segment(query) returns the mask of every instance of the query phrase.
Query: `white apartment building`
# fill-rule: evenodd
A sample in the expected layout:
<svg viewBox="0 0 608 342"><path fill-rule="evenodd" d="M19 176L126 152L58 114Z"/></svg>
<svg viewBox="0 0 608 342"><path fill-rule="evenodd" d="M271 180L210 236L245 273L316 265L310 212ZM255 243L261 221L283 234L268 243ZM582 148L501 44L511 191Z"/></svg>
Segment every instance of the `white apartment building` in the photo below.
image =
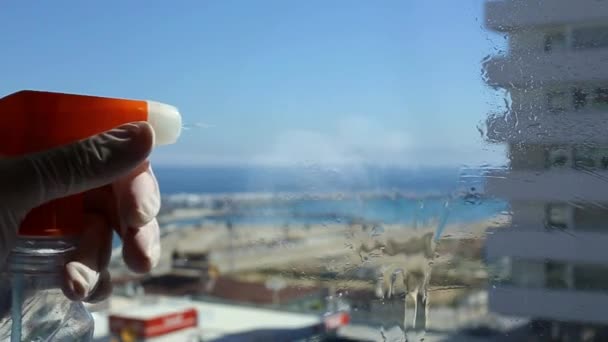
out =
<svg viewBox="0 0 608 342"><path fill-rule="evenodd" d="M486 82L492 86L506 91L510 96L507 115L491 115L487 123L489 140L508 144L510 168L490 178L486 187L489 194L508 200L512 210L511 226L491 232L487 236L486 255L497 267L497 277L490 288L489 303L491 311L583 327L608 325L608 2L595 0L504 0L485 2L485 24L487 28L506 36L508 43L507 51L484 62Z"/></svg>

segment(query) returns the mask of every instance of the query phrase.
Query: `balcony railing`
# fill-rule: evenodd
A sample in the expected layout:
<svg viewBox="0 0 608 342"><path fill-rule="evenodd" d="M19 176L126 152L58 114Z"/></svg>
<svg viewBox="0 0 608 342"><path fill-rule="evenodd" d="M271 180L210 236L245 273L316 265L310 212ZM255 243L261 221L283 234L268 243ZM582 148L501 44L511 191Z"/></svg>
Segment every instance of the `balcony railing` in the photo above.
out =
<svg viewBox="0 0 608 342"><path fill-rule="evenodd" d="M608 198L608 170L591 170L559 169L561 170L531 171L526 170L497 172L487 176L486 193L508 200L523 201L557 201L564 202L591 201L605 202Z"/></svg>
<svg viewBox="0 0 608 342"><path fill-rule="evenodd" d="M608 316L604 313L608 305L608 294L595 292L561 290L520 288L512 286L497 286L490 289L489 306L491 311L508 315L539 318L566 321L579 321L593 323L604 324L608 323Z"/></svg>
<svg viewBox="0 0 608 342"><path fill-rule="evenodd" d="M607 263L608 257L608 251L605 247L608 243L608 233L582 232L574 230L560 231L542 231L543 227L537 227L538 231L517 231L512 228L497 229L488 235L486 242L486 257L490 260L506 256L515 258L537 260L558 260L578 263L601 264Z"/></svg>
<svg viewBox="0 0 608 342"><path fill-rule="evenodd" d="M608 61L608 48L599 48L595 49L572 50L547 54L543 52L513 53L507 57L496 57L484 63L484 67L486 81L489 85L508 88L531 88L553 84L562 84L566 82L597 82L608 81L608 70L605 66Z"/></svg>
<svg viewBox="0 0 608 342"><path fill-rule="evenodd" d="M603 1L591 0L543 0L539 1L517 0L504 0L502 1L488 1L485 6L486 27L496 31L509 31L516 30L528 27L540 26L559 25L582 22L599 21L608 19L608 7Z"/></svg>
<svg viewBox="0 0 608 342"><path fill-rule="evenodd" d="M503 142L542 144L581 144L604 145L608 144L608 122L606 118L607 111L589 110L583 109L578 111L572 110L559 113L551 113L546 110L543 114L532 109L528 111L513 111L505 115L494 116L487 119L487 136L490 141Z"/></svg>

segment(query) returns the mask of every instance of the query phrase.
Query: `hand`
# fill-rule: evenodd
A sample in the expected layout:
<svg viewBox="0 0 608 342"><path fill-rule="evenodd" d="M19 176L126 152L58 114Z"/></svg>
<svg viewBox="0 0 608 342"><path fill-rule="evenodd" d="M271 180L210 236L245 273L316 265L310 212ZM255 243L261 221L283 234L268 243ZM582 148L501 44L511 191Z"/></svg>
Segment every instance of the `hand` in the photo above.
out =
<svg viewBox="0 0 608 342"><path fill-rule="evenodd" d="M160 255L159 226L155 218L160 208L160 198L158 185L147 160L153 146L154 135L150 126L145 121L125 125L70 145L18 158L0 160L0 262L0 266L4 266L7 256L17 237L17 232L22 220L31 209L51 200L79 193L85 193L85 228L70 262L65 265L63 291L72 300L100 301L111 293L111 281L107 270L112 248L112 232L115 228L123 240L123 257L127 265L135 272L147 272L158 263Z"/></svg>

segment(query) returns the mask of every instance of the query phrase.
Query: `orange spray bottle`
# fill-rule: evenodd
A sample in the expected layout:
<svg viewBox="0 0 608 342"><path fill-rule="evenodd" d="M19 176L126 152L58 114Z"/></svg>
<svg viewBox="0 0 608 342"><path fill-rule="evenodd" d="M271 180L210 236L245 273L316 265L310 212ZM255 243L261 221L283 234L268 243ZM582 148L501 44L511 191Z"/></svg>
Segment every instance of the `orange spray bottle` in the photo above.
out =
<svg viewBox="0 0 608 342"><path fill-rule="evenodd" d="M173 143L179 138L181 127L181 116L175 107L157 102L35 91L22 91L0 98L0 157L14 157L42 151L78 141L129 122L146 121L150 123L155 132L155 143L159 145ZM47 203L30 211L22 223L18 232L21 241L26 241L26 245L18 245L25 259L18 262L21 268L10 270L13 290L12 297L12 320L11 341L34 340L40 336L42 341L50 333L55 333L55 340L61 340L61 333L49 331L38 332L33 328L37 325L24 324L21 310L30 295L44 291L58 291L59 282L54 273L60 260L73 247L65 243L67 237L79 235L83 226L83 195L74 195ZM70 336L65 337L66 341L87 339L92 332L92 321L81 303L64 302L59 289L54 307L81 305L69 310L81 319L69 318L75 322L82 326L70 327L61 326L63 331L70 331ZM48 317L42 319L40 324L45 324L45 330L51 329ZM29 295L25 289L25 284L37 284ZM7 337L0 330L0 336L3 340ZM45 293L47 299L54 296ZM80 331L79 337L73 334Z"/></svg>

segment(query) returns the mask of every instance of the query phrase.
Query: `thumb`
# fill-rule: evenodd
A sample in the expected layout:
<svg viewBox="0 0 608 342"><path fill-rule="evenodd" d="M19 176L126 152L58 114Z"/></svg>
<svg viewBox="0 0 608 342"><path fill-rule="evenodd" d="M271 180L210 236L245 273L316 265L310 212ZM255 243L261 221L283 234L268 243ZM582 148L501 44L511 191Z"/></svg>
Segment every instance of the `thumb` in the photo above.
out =
<svg viewBox="0 0 608 342"><path fill-rule="evenodd" d="M36 206L55 199L79 193L106 185L126 174L143 162L149 155L153 146L154 136L152 128L145 122L138 122L124 125L75 143L47 151L26 156L18 161L23 164L19 167L25 169L25 173L21 175L25 179L26 185L24 196L28 198L30 205Z"/></svg>

